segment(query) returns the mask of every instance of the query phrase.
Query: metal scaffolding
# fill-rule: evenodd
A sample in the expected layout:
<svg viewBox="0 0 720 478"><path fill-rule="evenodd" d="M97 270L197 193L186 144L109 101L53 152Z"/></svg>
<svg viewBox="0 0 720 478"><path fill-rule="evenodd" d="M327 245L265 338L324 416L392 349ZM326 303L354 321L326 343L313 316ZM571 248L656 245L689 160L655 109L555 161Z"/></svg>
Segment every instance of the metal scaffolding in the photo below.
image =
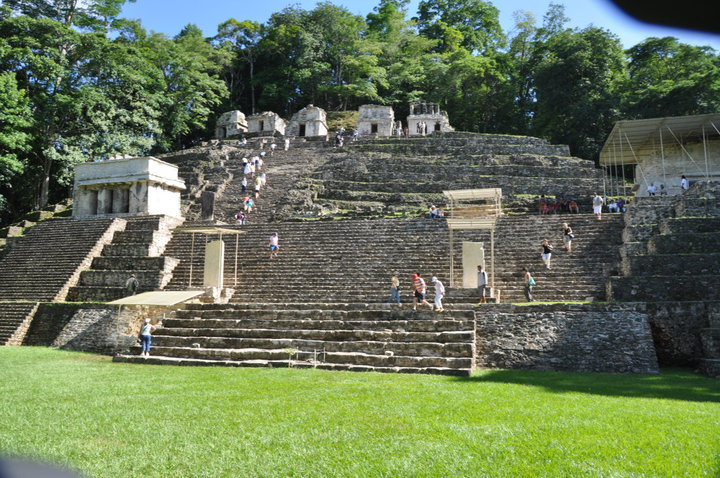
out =
<svg viewBox="0 0 720 478"><path fill-rule="evenodd" d="M720 113L621 121L615 124L604 145L600 154L600 163L609 178L614 176L616 181L619 176L617 170L619 165L622 171L623 189L623 197L625 193L625 165L636 165L636 176L641 176L644 182L649 182L643 167L660 158L663 184L667 185L666 163L668 162L666 151L669 142L677 144L683 156L690 160L692 166L687 175L709 179L711 175L717 176L720 172L711 170L711 165L720 163L720 155L717 150L713 158L709 147L712 135L716 143L720 136ZM686 144L702 142L702 153L704 157L704 164L696 160L686 147ZM611 195L614 187L610 182L609 189ZM615 191L619 194L619 188L615 185Z"/></svg>

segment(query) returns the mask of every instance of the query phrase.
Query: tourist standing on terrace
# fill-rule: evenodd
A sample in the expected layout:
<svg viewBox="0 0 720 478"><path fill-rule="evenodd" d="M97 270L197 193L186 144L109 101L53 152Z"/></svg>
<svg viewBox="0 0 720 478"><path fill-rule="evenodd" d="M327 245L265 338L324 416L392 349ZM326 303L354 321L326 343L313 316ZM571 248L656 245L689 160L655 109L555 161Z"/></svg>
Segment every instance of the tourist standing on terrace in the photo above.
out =
<svg viewBox="0 0 720 478"><path fill-rule="evenodd" d="M542 249L541 256L542 260L546 266L547 270L551 268L550 265L551 255L553 250L553 246L549 244L548 240L544 239L541 247Z"/></svg>
<svg viewBox="0 0 720 478"><path fill-rule="evenodd" d="M563 230L562 232L564 245L567 252L571 252L571 248L572 240L574 236L572 229L567 223L563 223L562 226Z"/></svg>
<svg viewBox="0 0 720 478"><path fill-rule="evenodd" d="M595 215L598 220L601 220L602 207L604 203L604 199L596 194L598 193L594 193L593 196L592 201L593 207L593 211Z"/></svg>
<svg viewBox="0 0 720 478"><path fill-rule="evenodd" d="M136 277L135 274L131 274L131 275L127 280L125 284L125 287L128 293L128 295L135 295L139 287L139 282Z"/></svg>
<svg viewBox="0 0 720 478"><path fill-rule="evenodd" d="M277 258L278 254L279 246L279 237L277 232L276 232L274 233L273 233L269 240L270 259L274 257L273 256Z"/></svg>
<svg viewBox="0 0 720 478"><path fill-rule="evenodd" d="M435 309L437 312L441 312L444 310L442 304L442 299L445 294L445 290L444 286L440 280L433 276L431 280L435 287L435 298L434 296Z"/></svg>
<svg viewBox="0 0 720 478"><path fill-rule="evenodd" d="M156 329L151 323L151 319L146 317L144 323L141 328L141 332L140 336L142 349L141 356L145 357L149 357L149 353L152 340L151 339L151 335Z"/></svg>
<svg viewBox="0 0 720 478"><path fill-rule="evenodd" d="M428 306L433 311L433 305L429 303L426 299L426 286L425 282L422 278L418 272L412 275L413 279L414 292L413 303L413 310L417 310L418 303L424 304Z"/></svg>
<svg viewBox="0 0 720 478"><path fill-rule="evenodd" d="M284 149L285 151L289 150L290 144L290 140L289 138L285 138L284 143Z"/></svg>
<svg viewBox="0 0 720 478"><path fill-rule="evenodd" d="M488 279L487 272L483 270L482 265L478 265L477 268L478 271L477 276L477 282L479 299L479 303L486 303L486 290L488 283Z"/></svg>
<svg viewBox="0 0 720 478"><path fill-rule="evenodd" d="M681 188L683 191L688 189L689 187L689 183L685 175L682 175L681 178Z"/></svg>
<svg viewBox="0 0 720 478"><path fill-rule="evenodd" d="M396 302L398 306L400 306L399 281L399 271L395 271L391 279L390 298L388 301L389 303Z"/></svg>
<svg viewBox="0 0 720 478"><path fill-rule="evenodd" d="M530 273L525 267L522 270L523 275L524 291L525 296L528 301L534 301L532 294L532 287L536 284Z"/></svg>
<svg viewBox="0 0 720 478"><path fill-rule="evenodd" d="M241 182L241 194L245 194L247 190L247 180L245 176L243 176L243 178Z"/></svg>

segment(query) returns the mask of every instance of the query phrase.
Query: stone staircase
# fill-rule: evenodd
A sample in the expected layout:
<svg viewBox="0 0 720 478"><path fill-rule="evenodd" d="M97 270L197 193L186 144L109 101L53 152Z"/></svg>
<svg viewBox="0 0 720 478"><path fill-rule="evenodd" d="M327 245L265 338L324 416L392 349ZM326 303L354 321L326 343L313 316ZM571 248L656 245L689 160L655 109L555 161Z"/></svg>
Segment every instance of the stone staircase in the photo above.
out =
<svg viewBox="0 0 720 478"><path fill-rule="evenodd" d="M225 285L235 289L233 303L274 302L385 302L389 297L389 279L395 269L401 273L401 295L404 302L410 301L411 273L420 272L428 284L428 296L434 294L430 279L435 274L449 287L450 281L449 231L444 220L415 219L387 220L307 221L244 226L245 234L238 236L237 269L235 265L236 238L226 235ZM591 215L573 215L571 224L577 235L572 254L565 253L562 246L561 225L570 216L502 216L498 222L496 236L495 287L500 290L502 301L525 302L519 271L523 267L530 268L539 284L535 289L536 301L576 301L604 299L606 278L619 266L618 250L623 223L621 214L613 214L598 221ZM181 259L167 288L179 290L201 283L204 259L203 242L197 236L193 247L190 233L176 233L167 248L167 254ZM484 242L486 251L486 268L490 268L490 239L487 231L455 231L455 283L461 283L461 244L463 240ZM540 257L540 244L545 237L551 239L556 247L551 270L544 269ZM269 237L274 231L279 233L281 247L278 259L269 259L267 245ZM469 300L449 293L447 304ZM190 282L191 247L193 276Z"/></svg>
<svg viewBox="0 0 720 478"><path fill-rule="evenodd" d="M139 283L138 292L150 291L164 288L172 276L172 272L179 261L173 257L164 255L165 247L172 235L170 229L178 225L181 221L167 216L126 217L126 225L124 230L115 232L111 243L105 245L100 256L94 258L90 269L82 271L77 285L71 288L68 297L68 301L110 301L121 298L127 295L125 284L130 275L134 273Z"/></svg>
<svg viewBox="0 0 720 478"><path fill-rule="evenodd" d="M678 342L690 342L699 337L699 347L689 347L686 359L698 364L699 371L709 376L720 378L720 282L720 218L719 183L699 182L682 195L669 198L635 198L627 218L620 274L611 276L607 284L608 297L617 301L641 301L657 304L667 303L672 305L672 312L653 319L655 340L659 345L671 351L683 348ZM692 315L685 318L683 314Z"/></svg>
<svg viewBox="0 0 720 478"><path fill-rule="evenodd" d="M101 219L52 219L41 222L29 229L26 235L16 242L0 262L0 300L8 300L49 302L56 300L64 300L70 287L74 284L82 270L88 267L94 256L98 255L104 244L110 240L115 230L124 227L124 221L118 219L105 218Z"/></svg>
<svg viewBox="0 0 720 478"><path fill-rule="evenodd" d="M524 266L531 272L537 284L532 290L535 301L570 301L605 300L605 286L607 278L618 270L620 260L619 247L622 243L621 235L624 225L623 214L603 214L602 220L598 221L593 214L512 216L502 216L497 223L495 234L495 286L500 292L501 302L526 302L521 270ZM562 238L562 222L568 222L576 237L572 242L572 253L565 252ZM551 258L551 269L546 269L540 257L542 240L547 238L554 248ZM485 243L486 270L490 271L490 260L489 239ZM462 259L456 252L456 263ZM457 277L458 283L462 277Z"/></svg>
<svg viewBox="0 0 720 478"><path fill-rule="evenodd" d="M0 345L20 345L31 320L38 306L38 302L18 301L13 302L0 302Z"/></svg>
<svg viewBox="0 0 720 478"><path fill-rule="evenodd" d="M441 191L451 189L502 188L507 213L510 205L516 213L537 212L537 199L541 195L576 200L584 212L591 211L591 193L602 193L602 174L591 161L570 157L566 146L555 146L537 138L502 135L477 135L449 133L430 137L405 139L389 138L349 145L346 149L338 151L327 161L310 174L317 194L317 202L327 203L326 208L336 216L401 215L417 215L425 213L430 204L443 205L446 200Z"/></svg>
<svg viewBox="0 0 720 478"><path fill-rule="evenodd" d="M474 368L475 346L475 322L473 312L468 310L442 314L423 312L412 313L350 304L335 305L285 303L280 308L278 304L257 304L253 306L187 305L185 310L176 311L177 317L164 319L163 326L154 334L152 352L159 355L143 358L138 356L139 350L134 350L135 355L116 356L115 361L193 365L308 367L336 370L424 373L469 376Z"/></svg>

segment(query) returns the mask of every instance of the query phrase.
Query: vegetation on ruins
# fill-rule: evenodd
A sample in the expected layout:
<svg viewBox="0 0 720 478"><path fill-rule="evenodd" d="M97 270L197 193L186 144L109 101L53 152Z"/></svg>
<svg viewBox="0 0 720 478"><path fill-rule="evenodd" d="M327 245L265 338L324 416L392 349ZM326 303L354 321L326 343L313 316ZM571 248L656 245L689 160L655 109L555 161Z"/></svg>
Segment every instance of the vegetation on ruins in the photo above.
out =
<svg viewBox="0 0 720 478"><path fill-rule="evenodd" d="M214 32L203 32L190 23L173 38L143 29L140 22L119 17L125 0L5 0L0 9L0 219L4 222L68 196L74 163L121 154L146 155L182 149L209 137L219 113L237 108L248 114L269 110L288 118L310 102L332 112L352 110L365 103L392 105L399 119L407 115L409 101L426 100L441 104L457 130L539 136L557 144L569 144L573 155L594 159L615 120L717 112L720 104L720 58L714 49L681 44L674 38L650 38L624 51L614 33L597 27L569 29L562 4L552 4L540 25L529 13L517 12L515 30L503 33L498 20L498 9L489 2L464 0L422 0L415 15L408 11L409 0L382 0L365 19L329 2L321 2L311 11L292 6L275 13L263 24L231 17Z"/></svg>
<svg viewBox="0 0 720 478"><path fill-rule="evenodd" d="M669 370L650 376L501 370L481 371L468 378L419 375L330 372L312 369L280 369L175 367L110 363L109 357L34 347L0 347L3 369L0 373L0 448L5 456L19 456L69 466L92 477L241 476L716 476L718 463L720 382L683 370Z"/></svg>

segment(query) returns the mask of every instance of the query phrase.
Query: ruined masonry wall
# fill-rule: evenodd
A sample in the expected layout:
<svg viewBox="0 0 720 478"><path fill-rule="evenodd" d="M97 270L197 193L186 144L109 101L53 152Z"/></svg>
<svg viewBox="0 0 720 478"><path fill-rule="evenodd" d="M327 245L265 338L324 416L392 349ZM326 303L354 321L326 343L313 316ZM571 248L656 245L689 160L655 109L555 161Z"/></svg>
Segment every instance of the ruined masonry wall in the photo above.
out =
<svg viewBox="0 0 720 478"><path fill-rule="evenodd" d="M585 372L624 373L658 373L658 365L647 312L643 304L564 304L538 305L531 307L507 304L480 308L476 314L477 328L476 336L477 354L477 367Z"/></svg>

